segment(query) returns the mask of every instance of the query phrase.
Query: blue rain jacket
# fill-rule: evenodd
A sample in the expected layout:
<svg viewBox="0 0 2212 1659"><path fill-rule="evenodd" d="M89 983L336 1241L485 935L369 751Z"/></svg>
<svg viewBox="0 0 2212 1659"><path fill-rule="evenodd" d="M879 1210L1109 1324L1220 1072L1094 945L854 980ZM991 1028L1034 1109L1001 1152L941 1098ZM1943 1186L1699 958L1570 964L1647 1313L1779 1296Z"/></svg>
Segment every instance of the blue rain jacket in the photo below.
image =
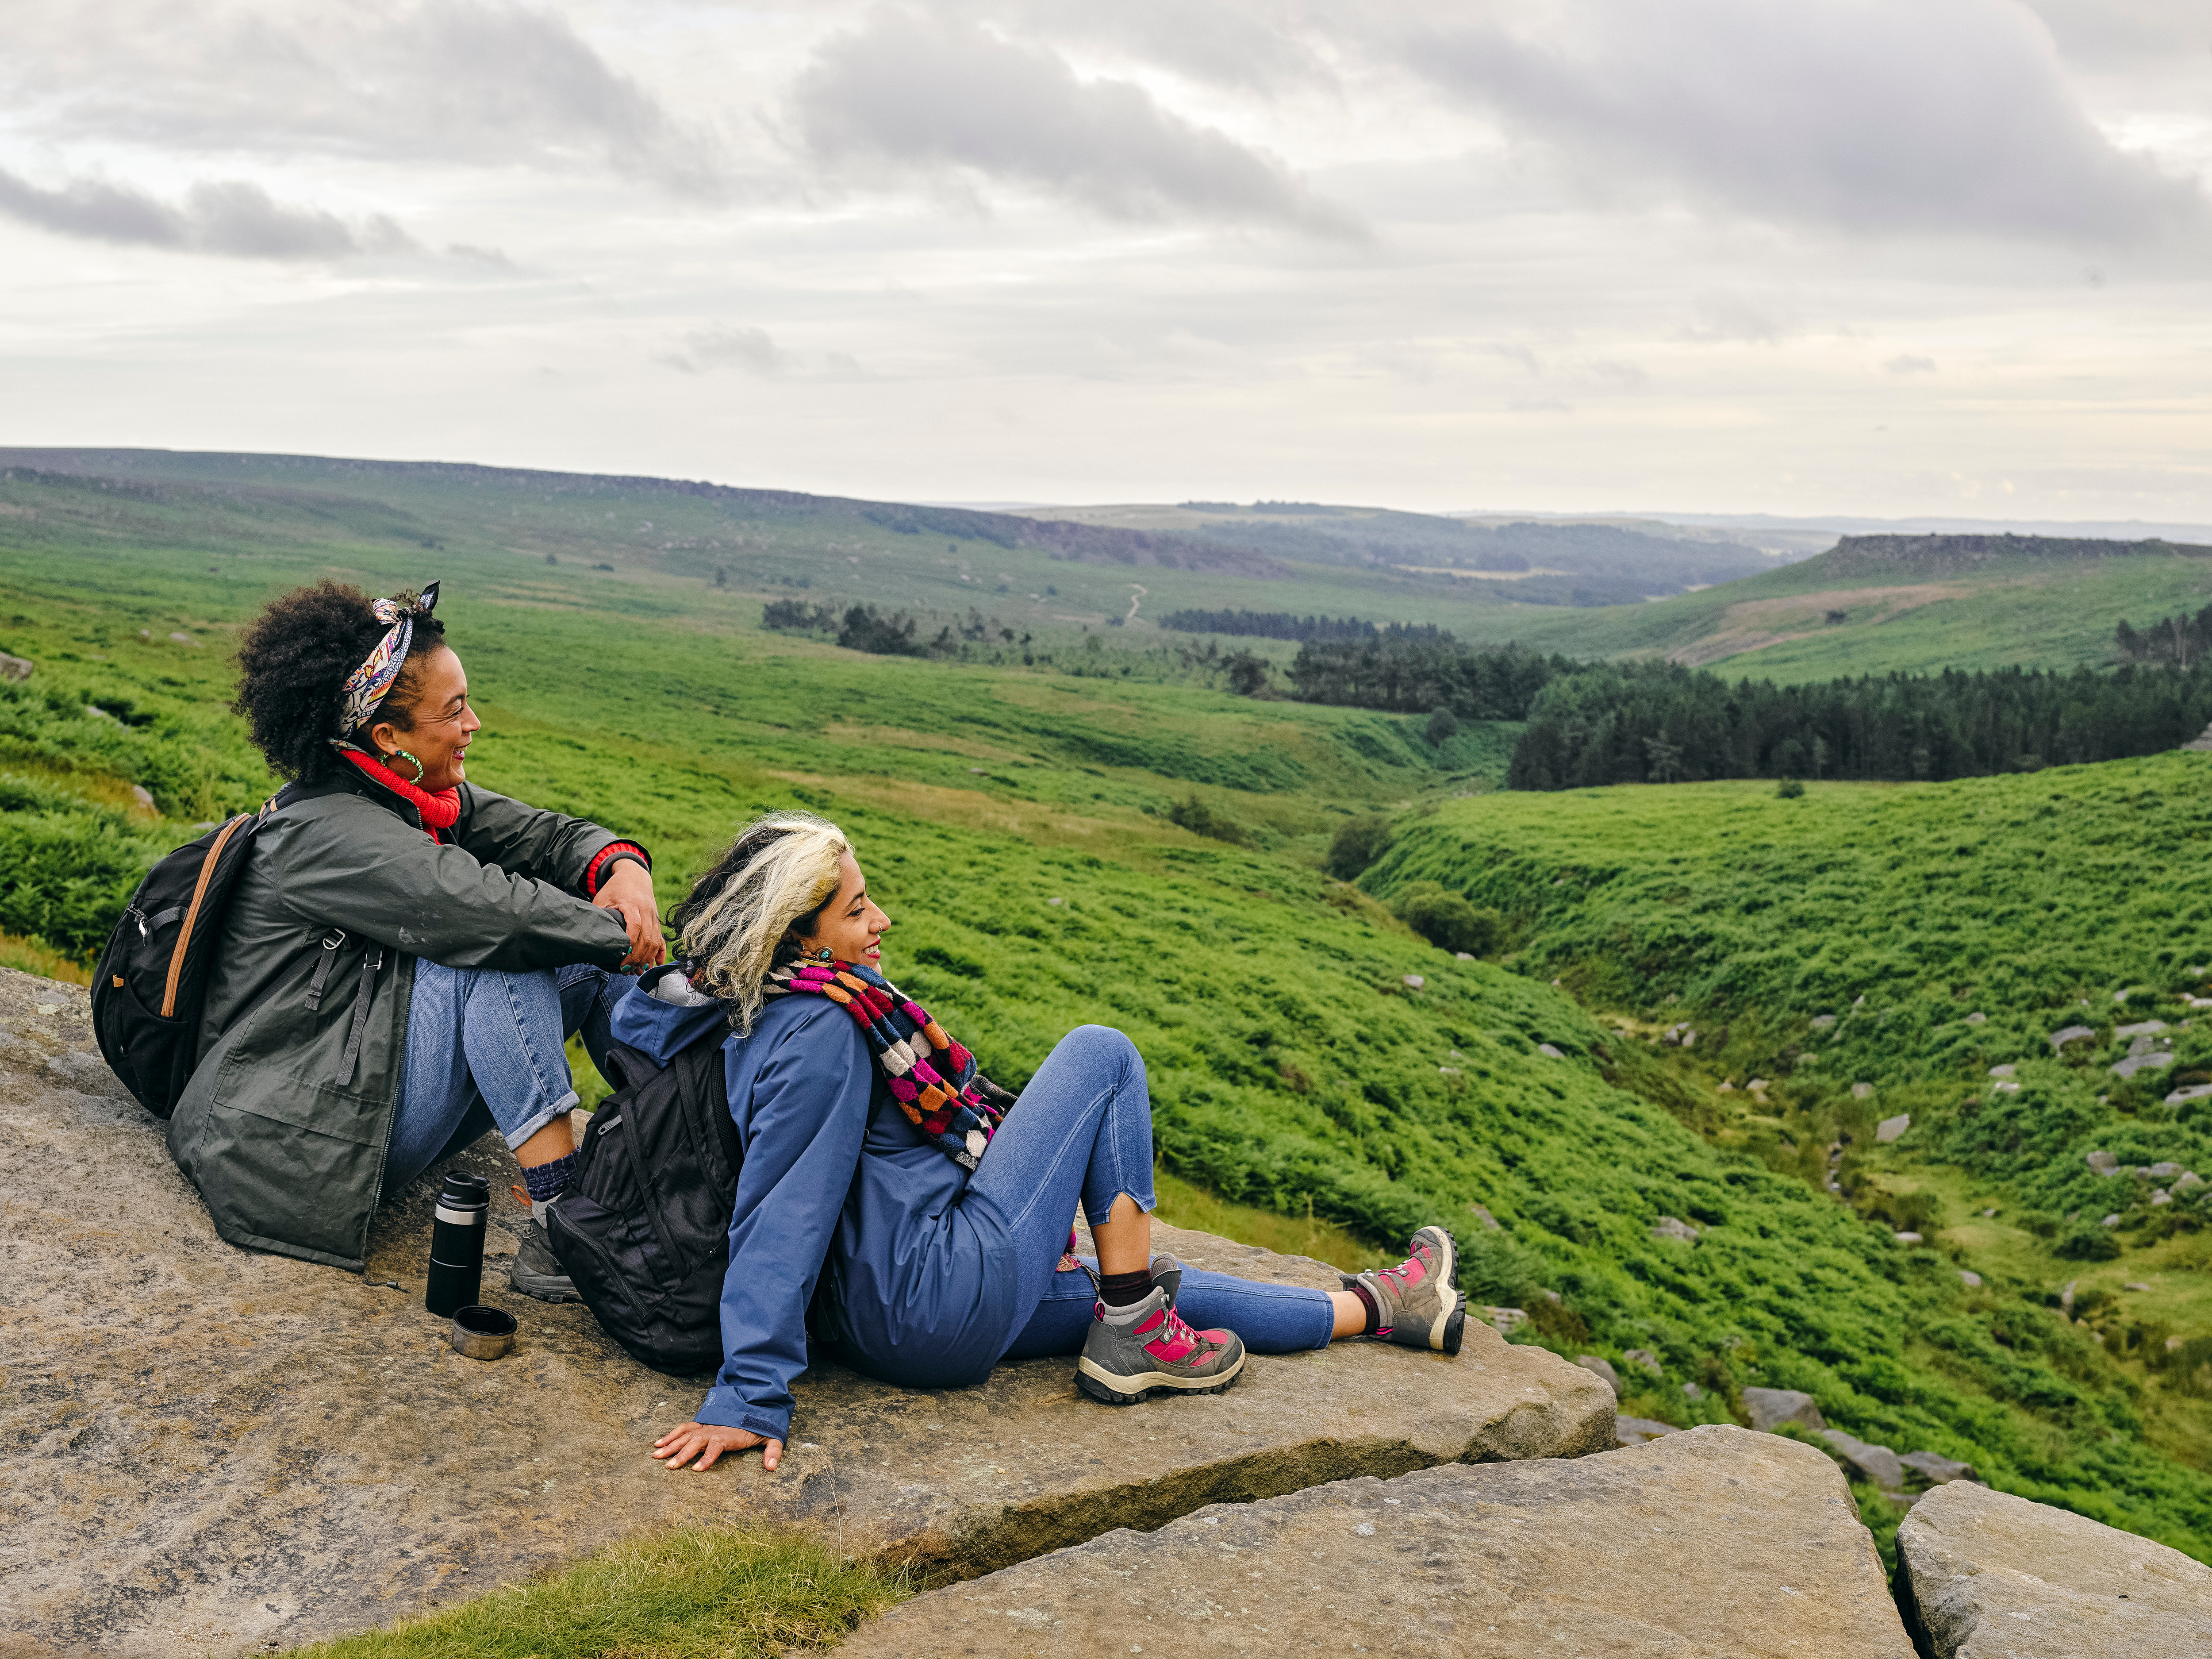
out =
<svg viewBox="0 0 2212 1659"><path fill-rule="evenodd" d="M728 1105L744 1147L720 1311L724 1362L696 1420L787 1441L794 1381L807 1367L806 1310L815 1297L819 1334L841 1348L840 1357L884 1381L920 1388L981 1382L1016 1333L1014 1251L996 1222L962 1207L969 1176L902 1115L851 1016L825 998L794 996L771 1000L747 1036L730 1035L723 1045ZM679 1009L634 987L613 1013L612 1037L662 1064L724 1020L720 1006Z"/></svg>

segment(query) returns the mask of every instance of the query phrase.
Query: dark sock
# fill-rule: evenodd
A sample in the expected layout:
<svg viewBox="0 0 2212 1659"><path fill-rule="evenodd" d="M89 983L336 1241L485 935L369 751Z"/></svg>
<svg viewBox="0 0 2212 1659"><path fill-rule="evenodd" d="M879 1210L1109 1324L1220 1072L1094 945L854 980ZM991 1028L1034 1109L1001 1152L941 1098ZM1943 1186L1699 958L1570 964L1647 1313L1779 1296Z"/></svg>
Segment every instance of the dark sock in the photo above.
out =
<svg viewBox="0 0 2212 1659"><path fill-rule="evenodd" d="M1365 1328L1363 1334L1370 1336L1375 1335L1380 1328L1380 1310L1376 1297L1367 1286L1354 1280L1347 1288L1358 1298L1365 1310Z"/></svg>
<svg viewBox="0 0 2212 1659"><path fill-rule="evenodd" d="M532 1203L549 1201L565 1191L575 1171L577 1155L573 1153L522 1170L526 1189Z"/></svg>
<svg viewBox="0 0 2212 1659"><path fill-rule="evenodd" d="M1115 1274L1101 1274L1098 1282L1099 1299L1110 1307L1127 1307L1143 1300L1154 1288L1153 1276L1149 1267L1131 1272Z"/></svg>

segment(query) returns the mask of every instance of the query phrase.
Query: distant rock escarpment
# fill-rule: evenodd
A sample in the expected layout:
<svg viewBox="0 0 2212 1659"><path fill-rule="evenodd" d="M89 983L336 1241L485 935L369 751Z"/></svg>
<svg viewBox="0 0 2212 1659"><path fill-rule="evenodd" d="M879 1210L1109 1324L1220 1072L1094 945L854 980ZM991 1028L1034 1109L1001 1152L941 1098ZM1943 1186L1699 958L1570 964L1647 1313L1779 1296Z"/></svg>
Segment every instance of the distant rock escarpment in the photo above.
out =
<svg viewBox="0 0 2212 1659"><path fill-rule="evenodd" d="M2172 543L2158 539L2130 541L2106 539L2037 536L2004 534L1881 534L1844 537L1833 550L1802 567L1836 576L1918 575L1924 576L1960 574L2019 560L2085 561L2152 555L2179 555L2212 558L2212 547Z"/></svg>

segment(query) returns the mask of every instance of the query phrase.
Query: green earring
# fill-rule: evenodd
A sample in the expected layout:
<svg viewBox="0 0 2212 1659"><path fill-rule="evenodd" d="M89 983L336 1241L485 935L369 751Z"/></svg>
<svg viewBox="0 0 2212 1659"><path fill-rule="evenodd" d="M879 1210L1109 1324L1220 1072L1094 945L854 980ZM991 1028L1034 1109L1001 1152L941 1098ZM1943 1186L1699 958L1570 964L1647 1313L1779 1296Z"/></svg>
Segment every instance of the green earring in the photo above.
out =
<svg viewBox="0 0 2212 1659"><path fill-rule="evenodd" d="M394 751L395 758L406 760L412 764L415 769L415 775L411 782L419 786L425 775L425 769L422 761L407 750L401 749Z"/></svg>
<svg viewBox="0 0 2212 1659"><path fill-rule="evenodd" d="M813 952L802 953L811 960L827 964L835 961L834 953L830 948L824 946Z"/></svg>

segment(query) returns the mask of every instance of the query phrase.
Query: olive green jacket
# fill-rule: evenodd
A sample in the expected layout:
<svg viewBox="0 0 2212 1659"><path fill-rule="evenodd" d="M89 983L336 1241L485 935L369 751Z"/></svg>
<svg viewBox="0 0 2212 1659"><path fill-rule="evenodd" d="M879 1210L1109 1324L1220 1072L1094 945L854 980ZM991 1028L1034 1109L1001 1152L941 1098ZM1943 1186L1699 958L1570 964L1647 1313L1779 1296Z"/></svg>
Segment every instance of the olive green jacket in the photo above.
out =
<svg viewBox="0 0 2212 1659"><path fill-rule="evenodd" d="M430 839L410 802L352 774L284 793L261 826L229 906L204 1007L198 1064L167 1126L172 1156L203 1195L219 1235L232 1243L361 1271L401 1088L415 962L420 957L457 968L532 971L578 962L618 967L629 946L617 915L578 896L594 855L619 838L606 829L461 784L459 820L440 844Z"/></svg>

